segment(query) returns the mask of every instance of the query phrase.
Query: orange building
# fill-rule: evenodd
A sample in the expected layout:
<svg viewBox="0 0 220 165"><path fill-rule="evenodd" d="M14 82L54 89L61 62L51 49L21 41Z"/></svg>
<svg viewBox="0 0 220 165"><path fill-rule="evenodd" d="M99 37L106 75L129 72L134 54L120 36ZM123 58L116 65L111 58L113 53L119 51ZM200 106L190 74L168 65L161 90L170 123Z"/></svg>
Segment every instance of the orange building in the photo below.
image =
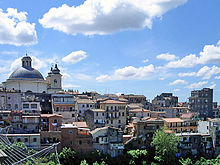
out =
<svg viewBox="0 0 220 165"><path fill-rule="evenodd" d="M196 122L192 122L189 120L183 120L179 118L165 118L161 119L164 120L164 125L167 129L172 131L176 133L185 132L197 132L197 126Z"/></svg>

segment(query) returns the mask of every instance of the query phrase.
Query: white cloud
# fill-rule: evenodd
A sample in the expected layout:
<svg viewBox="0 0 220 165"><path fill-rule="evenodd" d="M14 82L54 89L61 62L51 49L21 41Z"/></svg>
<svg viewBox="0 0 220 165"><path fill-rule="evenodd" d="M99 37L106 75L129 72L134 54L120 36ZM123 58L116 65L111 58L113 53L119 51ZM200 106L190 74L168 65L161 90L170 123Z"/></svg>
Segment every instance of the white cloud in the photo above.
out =
<svg viewBox="0 0 220 165"><path fill-rule="evenodd" d="M171 68L186 68L193 67L199 64L203 64L201 65L212 63L219 63L220 61L220 41L217 41L219 42L215 45L205 45L202 52L200 52L199 56L194 55L196 54L191 54L182 58L182 59L174 61L169 62L166 66L166 67Z"/></svg>
<svg viewBox="0 0 220 165"><path fill-rule="evenodd" d="M79 62L87 57L87 56L86 52L85 52L81 50L73 52L66 56L62 58L62 60L63 62L75 64L75 63Z"/></svg>
<svg viewBox="0 0 220 165"><path fill-rule="evenodd" d="M96 78L97 81L102 82L112 80L129 80L134 79L132 80L141 79L149 79L151 77L151 73L154 73L155 71L154 67L151 63L150 65L142 67L136 68L132 66L130 66L115 70L113 74L111 75L102 75Z"/></svg>
<svg viewBox="0 0 220 165"><path fill-rule="evenodd" d="M215 76L215 79L220 79L220 76Z"/></svg>
<svg viewBox="0 0 220 165"><path fill-rule="evenodd" d="M46 62L43 62L45 61L34 56L31 56L32 60L32 67L36 69L39 69L44 68L48 66ZM21 67L22 63L21 65L21 61L22 57L21 57L19 58L18 58L13 61L12 62L10 66L10 71L13 71L18 68Z"/></svg>
<svg viewBox="0 0 220 165"><path fill-rule="evenodd" d="M178 57L175 56L175 55L167 53L163 53L165 54L161 54L155 57L158 59L160 59L168 61L172 61L178 58Z"/></svg>
<svg viewBox="0 0 220 165"><path fill-rule="evenodd" d="M79 88L81 86L79 85L69 84L65 84L64 83L63 88L67 89L68 88Z"/></svg>
<svg viewBox="0 0 220 165"><path fill-rule="evenodd" d="M170 83L168 84L170 85L183 85L189 83L184 80L179 79L174 81Z"/></svg>
<svg viewBox="0 0 220 165"><path fill-rule="evenodd" d="M213 82L211 82L212 85L207 88L209 88L214 89L216 86L217 85Z"/></svg>
<svg viewBox="0 0 220 165"><path fill-rule="evenodd" d="M197 58L195 54L191 54L187 56L185 56L185 57L181 59L176 61L172 61L167 64L166 67L171 68L187 68L192 67L196 65L197 65L198 57Z"/></svg>
<svg viewBox="0 0 220 165"><path fill-rule="evenodd" d="M220 73L220 67L214 66L211 67L205 66L203 67L197 72L180 73L178 74L180 77L184 77L188 76L188 77L192 76L197 77L204 77L201 79L210 79L212 76L217 74Z"/></svg>
<svg viewBox="0 0 220 165"><path fill-rule="evenodd" d="M208 81L199 81L201 82L193 83L185 87L186 88L193 89L197 88L201 88L205 85L208 84Z"/></svg>
<svg viewBox="0 0 220 165"><path fill-rule="evenodd" d="M48 12L44 14L42 19L38 19L44 28L53 28L54 30L58 30L68 34L74 34L81 33L85 35L89 35L100 34L98 35L108 34L128 29L139 29L147 27L151 29L153 19L157 17L161 17L166 12L187 2L187 0L124 0L86 0L82 5L78 6L69 6L65 4L60 7L56 8L51 8Z"/></svg>
<svg viewBox="0 0 220 165"><path fill-rule="evenodd" d="M32 45L37 43L37 34L35 28L35 24L26 22L26 17L27 13L25 12L17 12L17 9L9 8L8 7L7 12L4 13L2 9L0 9L0 44L8 44L17 46L26 45Z"/></svg>
<svg viewBox="0 0 220 165"><path fill-rule="evenodd" d="M150 60L149 59L145 59L141 62L146 63Z"/></svg>

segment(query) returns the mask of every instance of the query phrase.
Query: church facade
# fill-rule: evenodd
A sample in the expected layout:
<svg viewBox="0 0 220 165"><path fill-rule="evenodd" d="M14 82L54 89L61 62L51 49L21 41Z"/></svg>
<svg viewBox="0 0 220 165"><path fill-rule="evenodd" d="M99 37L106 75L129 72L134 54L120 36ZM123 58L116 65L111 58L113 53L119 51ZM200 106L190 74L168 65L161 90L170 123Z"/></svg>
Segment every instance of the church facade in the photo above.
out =
<svg viewBox="0 0 220 165"><path fill-rule="evenodd" d="M51 68L51 70L48 74L48 75L45 80L44 78L40 72L32 67L32 60L30 56L26 55L21 59L22 65L22 66L14 71L5 82L2 83L3 88L7 90L11 89L18 90L22 92L26 92L43 93L55 93L62 90L62 74L61 76L60 71L58 68L57 63L54 68Z"/></svg>

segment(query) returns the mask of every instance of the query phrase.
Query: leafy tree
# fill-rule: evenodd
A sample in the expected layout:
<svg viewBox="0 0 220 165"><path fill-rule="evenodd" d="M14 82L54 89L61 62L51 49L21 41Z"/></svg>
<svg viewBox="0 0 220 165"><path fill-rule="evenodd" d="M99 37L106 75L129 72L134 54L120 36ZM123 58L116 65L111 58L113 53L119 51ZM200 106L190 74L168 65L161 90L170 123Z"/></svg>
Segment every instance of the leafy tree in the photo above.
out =
<svg viewBox="0 0 220 165"><path fill-rule="evenodd" d="M151 144L152 145L155 147L155 160L159 162L159 164L169 165L176 164L176 159L175 155L178 151L177 147L179 139L175 134L165 132L165 129L161 129L163 130L157 130L153 138L153 140Z"/></svg>
<svg viewBox="0 0 220 165"><path fill-rule="evenodd" d="M84 161L81 161L80 165L87 165L89 164L85 161L87 160L82 160Z"/></svg>
<svg viewBox="0 0 220 165"><path fill-rule="evenodd" d="M181 158L180 163L183 165L219 165L220 163L220 155L218 155L216 159L208 159L208 160L202 157L203 158L199 158L201 159L194 162L189 158L185 159L186 160L182 159Z"/></svg>
<svg viewBox="0 0 220 165"><path fill-rule="evenodd" d="M127 155L126 157L128 158L125 158L129 160L129 164L143 164L143 161L145 161L148 155L148 154L147 150L142 150L138 149L136 150L132 150L128 151L126 155Z"/></svg>
<svg viewBox="0 0 220 165"><path fill-rule="evenodd" d="M76 152L72 150L69 148L65 147L65 149L64 147L59 155L59 157L61 164L68 165L74 164L71 162L74 162L76 156Z"/></svg>

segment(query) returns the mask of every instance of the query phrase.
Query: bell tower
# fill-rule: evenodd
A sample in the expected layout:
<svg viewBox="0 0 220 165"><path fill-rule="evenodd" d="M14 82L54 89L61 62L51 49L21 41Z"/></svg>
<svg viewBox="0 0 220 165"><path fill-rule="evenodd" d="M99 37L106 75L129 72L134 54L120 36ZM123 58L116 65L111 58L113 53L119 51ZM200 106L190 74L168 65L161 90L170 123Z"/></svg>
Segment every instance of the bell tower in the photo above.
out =
<svg viewBox="0 0 220 165"><path fill-rule="evenodd" d="M22 63L22 67L27 68L32 68L32 61L31 57L26 54L26 56L25 56L21 59Z"/></svg>
<svg viewBox="0 0 220 165"><path fill-rule="evenodd" d="M55 68L51 67L50 73L49 71L47 78L46 76L46 81L47 81L49 85L48 86L48 93L55 93L62 90L62 74L61 76L60 71L56 63L54 67Z"/></svg>

